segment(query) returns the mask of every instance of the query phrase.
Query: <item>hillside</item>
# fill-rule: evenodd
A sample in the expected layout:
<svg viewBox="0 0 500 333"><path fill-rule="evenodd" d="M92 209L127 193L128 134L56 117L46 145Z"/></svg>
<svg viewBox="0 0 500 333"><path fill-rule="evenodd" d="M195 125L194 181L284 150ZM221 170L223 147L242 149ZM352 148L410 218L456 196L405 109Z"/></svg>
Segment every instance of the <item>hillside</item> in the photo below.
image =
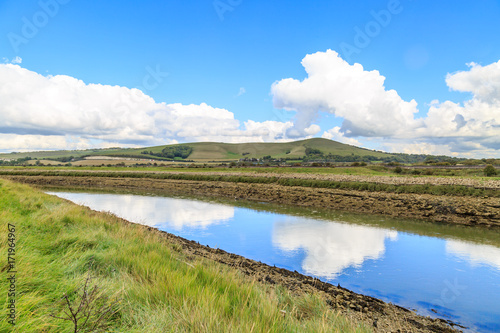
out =
<svg viewBox="0 0 500 333"><path fill-rule="evenodd" d="M430 155L393 154L361 148L322 138L315 138L299 141L283 143L241 143L237 144L208 142L189 143L130 149L116 148L80 150L48 151L0 154L0 162L11 161L23 162L27 160L51 160L66 163L85 158L102 156L114 158L128 158L144 160L203 162L215 161L222 162L237 161L241 159L283 159L290 162L297 161L366 162L378 161L387 162L417 163L425 161ZM439 161L449 161L451 157L441 156L432 156L432 160Z"/></svg>
<svg viewBox="0 0 500 333"><path fill-rule="evenodd" d="M372 151L344 144L331 140L319 138L310 139L286 143L243 143L239 144L217 143L199 143L187 144L193 147L193 151L189 158L197 160L210 159L229 159L252 158L261 158L265 156L270 156L274 158L279 158L298 159L306 156L306 149L310 148L319 150L325 154L331 154L343 156L354 155L364 156L368 155L378 157L383 157L390 156L390 154Z"/></svg>
<svg viewBox="0 0 500 333"><path fill-rule="evenodd" d="M103 149L51 151L0 154L0 159L16 160L21 158L42 159L63 159L71 157L78 158L85 156L105 156L128 157L160 159L172 159L164 156L165 149L181 149L181 147L189 147L193 149L186 158L176 157L176 160L188 159L197 161L228 160L238 160L242 158L261 158L265 156L269 156L275 158L299 159L306 156L306 149L308 148L321 151L325 155L331 154L341 156L372 156L377 158L381 158L393 156L392 154L374 151L344 144L331 140L319 138L298 141L285 143L242 143L238 144L207 142L188 143L175 145L149 147L133 149L123 149L117 148Z"/></svg>

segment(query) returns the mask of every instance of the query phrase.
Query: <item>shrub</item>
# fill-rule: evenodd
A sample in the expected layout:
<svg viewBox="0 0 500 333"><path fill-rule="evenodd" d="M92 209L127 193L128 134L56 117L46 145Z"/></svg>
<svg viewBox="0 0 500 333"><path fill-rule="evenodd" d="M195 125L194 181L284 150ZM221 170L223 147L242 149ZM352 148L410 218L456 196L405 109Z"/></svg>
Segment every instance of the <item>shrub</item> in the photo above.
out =
<svg viewBox="0 0 500 333"><path fill-rule="evenodd" d="M483 171L485 175L485 176L489 177L497 175L497 171L494 166L490 164L486 166Z"/></svg>
<svg viewBox="0 0 500 333"><path fill-rule="evenodd" d="M400 174L402 173L403 169L399 166L397 166L394 170L395 173Z"/></svg>

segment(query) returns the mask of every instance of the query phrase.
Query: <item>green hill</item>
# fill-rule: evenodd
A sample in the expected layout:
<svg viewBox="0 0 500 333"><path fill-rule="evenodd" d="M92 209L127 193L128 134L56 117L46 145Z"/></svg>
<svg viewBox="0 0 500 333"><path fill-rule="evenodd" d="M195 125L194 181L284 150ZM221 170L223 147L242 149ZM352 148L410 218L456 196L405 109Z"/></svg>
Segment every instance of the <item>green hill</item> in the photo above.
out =
<svg viewBox="0 0 500 333"><path fill-rule="evenodd" d="M217 143L199 143L187 144L193 147L193 151L189 158L198 160L207 159L229 159L252 158L261 158L265 156L270 156L274 158L286 158L290 159L306 157L306 148L318 149L325 154L331 154L343 156L354 155L364 156L367 155L378 157L385 157L391 154L368 150L326 139L318 138L311 139L285 143L243 143L239 144Z"/></svg>
<svg viewBox="0 0 500 333"><path fill-rule="evenodd" d="M45 159L66 162L91 156L103 156L162 160L195 161L203 162L214 161L236 161L240 159L261 159L265 157L273 159L299 160L303 159L311 161L318 160L324 160L341 162L370 161L380 161L389 162L394 161L408 163L422 162L430 155L391 154L357 147L322 138L314 138L300 141L281 143L241 143L237 144L208 142L189 143L130 149L117 148L67 151L47 151L19 153L0 154L0 159L6 160L33 159L41 160ZM445 160L451 158L443 156L438 157L434 156L435 160Z"/></svg>
<svg viewBox="0 0 500 333"><path fill-rule="evenodd" d="M279 158L298 159L306 156L306 148L316 149L320 151L325 155L330 154L342 156L358 155L359 156L372 156L380 158L392 156L392 154L374 151L344 144L331 140L319 138L298 141L285 143L245 143L233 144L227 143L205 142L189 143L173 145L149 147L133 149L125 149L115 148L107 149L48 151L18 153L0 154L0 159L10 159L15 160L20 158L45 159L65 159L70 157L79 158L85 156L105 156L128 157L163 159L167 158L163 152L179 149L182 147L189 147L193 149L186 158L178 157L174 159L205 160L237 160L243 158L261 158L265 156L270 156L274 158ZM170 155L167 159L173 158Z"/></svg>

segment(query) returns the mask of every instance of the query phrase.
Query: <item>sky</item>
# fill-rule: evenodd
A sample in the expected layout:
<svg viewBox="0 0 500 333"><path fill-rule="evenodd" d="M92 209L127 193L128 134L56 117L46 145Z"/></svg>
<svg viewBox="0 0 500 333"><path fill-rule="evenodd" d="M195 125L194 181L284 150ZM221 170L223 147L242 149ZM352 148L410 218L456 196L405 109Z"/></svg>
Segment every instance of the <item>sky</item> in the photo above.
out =
<svg viewBox="0 0 500 333"><path fill-rule="evenodd" d="M438 154L475 158L500 157L500 0L465 1L389 0L362 1L204 0L137 1L57 0L1 0L0 5L0 152L117 147L138 147L200 141L233 142L278 142L321 137L368 148L390 152Z"/></svg>

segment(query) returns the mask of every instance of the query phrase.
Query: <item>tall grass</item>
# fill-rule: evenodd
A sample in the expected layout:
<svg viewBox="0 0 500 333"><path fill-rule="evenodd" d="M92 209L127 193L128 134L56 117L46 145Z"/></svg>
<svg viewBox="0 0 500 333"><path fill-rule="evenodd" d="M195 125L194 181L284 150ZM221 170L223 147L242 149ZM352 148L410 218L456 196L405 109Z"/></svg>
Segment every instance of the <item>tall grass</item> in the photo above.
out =
<svg viewBox="0 0 500 333"><path fill-rule="evenodd" d="M95 283L99 285L109 298L121 300L117 314L110 318L110 332L298 332L306 331L315 332L367 332L366 328L343 317L328 307L319 295L292 296L285 288L262 285L241 275L238 271L205 259L187 258L179 247L169 243L159 234L139 225L125 223L111 214L98 213L25 186L0 179L0 251L5 254L7 250L7 223L16 225L17 272L16 301L18 318L15 327L2 318L0 322L0 332L72 332L72 323L49 316L62 313L64 306L60 301L62 295L80 288L90 270ZM7 279L0 279L0 305L6 314ZM5 266L2 271L5 276Z"/></svg>

